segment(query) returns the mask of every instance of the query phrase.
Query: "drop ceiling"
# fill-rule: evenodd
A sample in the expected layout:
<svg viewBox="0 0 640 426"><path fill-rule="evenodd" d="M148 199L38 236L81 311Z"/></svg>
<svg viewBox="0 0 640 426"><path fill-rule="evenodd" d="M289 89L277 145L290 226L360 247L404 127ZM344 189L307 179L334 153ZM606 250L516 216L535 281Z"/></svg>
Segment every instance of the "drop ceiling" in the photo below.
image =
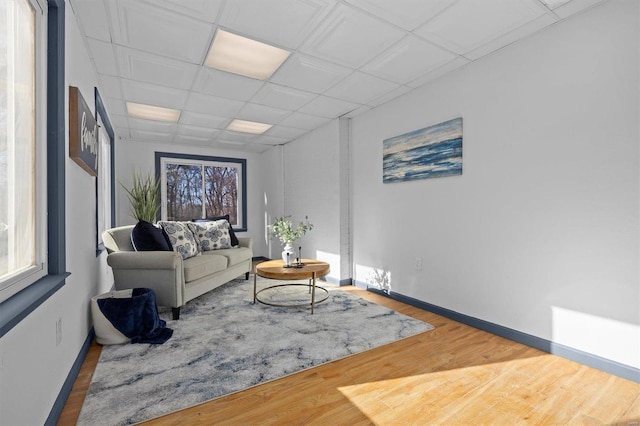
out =
<svg viewBox="0 0 640 426"><path fill-rule="evenodd" d="M123 144L130 140L261 152L275 145L285 144L338 117L354 117L546 27L607 0L154 0L70 0L99 79L99 89L112 123ZM202 66L218 29L275 46L292 52L284 63L266 82ZM126 102L138 103L180 110L180 118L176 124L127 116ZM262 135L254 135L225 129L235 119L271 124L271 128Z"/></svg>

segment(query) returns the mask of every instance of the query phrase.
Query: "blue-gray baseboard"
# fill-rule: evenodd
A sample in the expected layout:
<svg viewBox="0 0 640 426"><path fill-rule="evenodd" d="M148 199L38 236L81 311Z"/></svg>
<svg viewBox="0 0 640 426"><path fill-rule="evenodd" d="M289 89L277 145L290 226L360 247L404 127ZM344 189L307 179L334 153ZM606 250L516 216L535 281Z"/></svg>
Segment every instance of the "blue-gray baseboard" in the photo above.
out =
<svg viewBox="0 0 640 426"><path fill-rule="evenodd" d="M95 335L93 328L92 328L83 344L77 357L64 383L45 423L45 426L56 425L75 382L78 376L83 363L89 350L92 341Z"/></svg>
<svg viewBox="0 0 640 426"><path fill-rule="evenodd" d="M367 287L366 283L356 282L357 286L367 290L436 314L473 327L535 348L597 369L635 382L640 383L640 369L626 365L544 339L506 327L454 311L394 292L389 293L373 288Z"/></svg>

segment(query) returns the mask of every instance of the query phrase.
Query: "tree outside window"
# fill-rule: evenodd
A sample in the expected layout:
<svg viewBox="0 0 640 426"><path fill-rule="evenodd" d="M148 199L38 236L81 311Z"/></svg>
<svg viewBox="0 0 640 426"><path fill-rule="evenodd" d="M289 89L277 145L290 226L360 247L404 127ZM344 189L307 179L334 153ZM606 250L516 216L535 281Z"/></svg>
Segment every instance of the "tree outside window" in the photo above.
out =
<svg viewBox="0 0 640 426"><path fill-rule="evenodd" d="M193 156L163 153L156 153L156 162L161 184L161 215L163 220L186 221L196 219L227 215L234 229L246 229L246 213L244 197L245 190L246 160L216 157Z"/></svg>

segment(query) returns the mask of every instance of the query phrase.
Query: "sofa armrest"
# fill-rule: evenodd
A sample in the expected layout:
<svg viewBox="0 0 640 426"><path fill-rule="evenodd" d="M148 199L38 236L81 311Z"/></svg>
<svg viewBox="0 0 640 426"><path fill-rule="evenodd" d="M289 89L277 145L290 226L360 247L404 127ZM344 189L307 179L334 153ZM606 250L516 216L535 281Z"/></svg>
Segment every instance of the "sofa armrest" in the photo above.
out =
<svg viewBox="0 0 640 426"><path fill-rule="evenodd" d="M122 290L140 287L151 288L155 292L158 305L178 308L185 304L184 295L185 291L184 282L183 261L179 253L171 251L152 251L138 252L123 251L110 253L107 257L107 262L113 271L115 290Z"/></svg>
<svg viewBox="0 0 640 426"><path fill-rule="evenodd" d="M248 237L238 237L239 245L241 247L245 247L251 249L252 249L253 243L253 242L252 238Z"/></svg>
<svg viewBox="0 0 640 426"><path fill-rule="evenodd" d="M107 260L108 265L115 269L135 269L166 270L174 270L182 267L182 259L180 255L173 251L155 251L127 252L115 252L108 255Z"/></svg>

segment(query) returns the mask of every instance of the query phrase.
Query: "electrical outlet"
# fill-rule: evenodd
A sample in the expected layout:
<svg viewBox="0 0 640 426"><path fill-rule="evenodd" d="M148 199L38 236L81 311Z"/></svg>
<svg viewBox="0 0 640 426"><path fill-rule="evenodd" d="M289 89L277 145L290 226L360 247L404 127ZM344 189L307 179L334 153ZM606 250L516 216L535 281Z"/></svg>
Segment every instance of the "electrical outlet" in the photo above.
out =
<svg viewBox="0 0 640 426"><path fill-rule="evenodd" d="M56 346L57 346L61 343L62 339L62 318L58 318L56 322Z"/></svg>
<svg viewBox="0 0 640 426"><path fill-rule="evenodd" d="M423 262L422 258L415 258L414 263L415 261L415 270L420 271L422 271L423 267Z"/></svg>

